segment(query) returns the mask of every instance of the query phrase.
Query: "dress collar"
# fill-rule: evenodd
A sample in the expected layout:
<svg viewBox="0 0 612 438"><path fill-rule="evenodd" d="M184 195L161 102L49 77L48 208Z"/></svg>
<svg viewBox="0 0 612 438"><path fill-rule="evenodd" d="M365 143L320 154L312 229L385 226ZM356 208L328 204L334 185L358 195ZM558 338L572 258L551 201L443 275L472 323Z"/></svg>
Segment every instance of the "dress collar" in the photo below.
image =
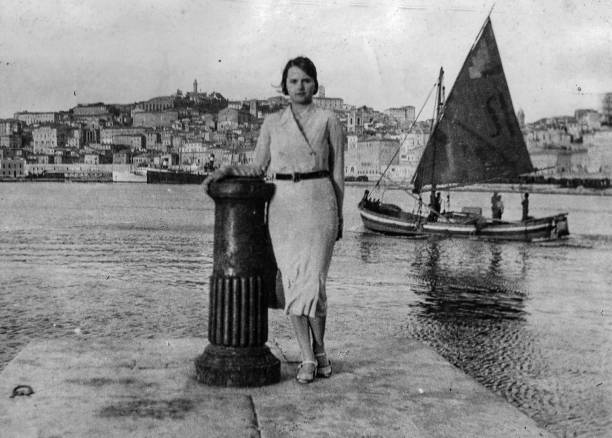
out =
<svg viewBox="0 0 612 438"><path fill-rule="evenodd" d="M281 116L281 123L284 124L290 121L293 122L293 117L291 105L290 103L283 111L283 112ZM300 115L300 117L302 117L313 112L316 108L314 103L311 103Z"/></svg>

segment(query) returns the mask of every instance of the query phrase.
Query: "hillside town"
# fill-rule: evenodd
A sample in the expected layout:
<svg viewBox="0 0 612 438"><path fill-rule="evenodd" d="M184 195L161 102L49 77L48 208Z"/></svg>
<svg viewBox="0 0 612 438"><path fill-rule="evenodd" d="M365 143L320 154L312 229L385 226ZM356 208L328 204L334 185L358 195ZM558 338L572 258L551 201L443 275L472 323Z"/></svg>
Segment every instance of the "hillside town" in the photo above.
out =
<svg viewBox="0 0 612 438"><path fill-rule="evenodd" d="M151 169L165 169L196 173L205 173L224 164L251 163L260 127L266 115L279 110L288 104L288 99L281 95L264 99L229 100L217 92L201 92L195 79L191 91L185 92L179 89L173 94L128 104L96 103L80 104L65 111L34 112L26 111L16 112L12 118L0 120L0 181L48 179L56 175L75 181L129 181ZM324 86L320 86L318 95L314 99L318 106L334 111L346 129L345 172L346 180L375 181L386 168L386 177L397 182L409 181L417 165L431 131L432 120L416 121L415 107L410 105L378 111L367 106L357 106L346 103L339 97L326 97ZM524 112L519 109L517 115L534 167L541 170L542 175L608 178L612 175L612 92L603 96L601 108L575 110L574 115L546 118L526 125Z"/></svg>

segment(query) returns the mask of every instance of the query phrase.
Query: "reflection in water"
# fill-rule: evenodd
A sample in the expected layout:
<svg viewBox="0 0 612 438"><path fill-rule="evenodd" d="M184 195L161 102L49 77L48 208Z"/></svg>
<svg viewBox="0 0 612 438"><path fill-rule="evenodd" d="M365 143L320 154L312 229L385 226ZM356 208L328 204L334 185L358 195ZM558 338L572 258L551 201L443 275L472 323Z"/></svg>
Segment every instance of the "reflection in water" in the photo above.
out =
<svg viewBox="0 0 612 438"><path fill-rule="evenodd" d="M366 263L378 263L380 258L381 243L384 243L384 238L381 239L381 236L370 233L361 233L359 241L359 252L361 260Z"/></svg>
<svg viewBox="0 0 612 438"><path fill-rule="evenodd" d="M466 265L452 266L440 261L441 255L440 244L449 242L435 239L425 242L425 247L417 251L413 265L422 286L414 292L423 298L414 305L419 315L426 315L439 321L445 322L457 320L468 321L472 319L511 320L525 320L524 293L509 285L516 283L504 278L501 269L502 247L498 245L489 245L491 255L488 265L488 270L485 275L479 270L475 271ZM467 256L472 259L468 252Z"/></svg>
<svg viewBox="0 0 612 438"><path fill-rule="evenodd" d="M436 239L423 242L422 246L415 248L413 267L419 281L414 291L419 299L411 305L415 322L409 325L411 335L432 346L450 362L527 412L541 411L539 395L533 393L528 381L538 378L546 367L535 336L527 329L526 292L521 290L521 280L504 271L504 246L485 242L462 242L460 251L463 257L457 258L452 255L457 249L453 241ZM540 421L545 422L546 414L542 413Z"/></svg>

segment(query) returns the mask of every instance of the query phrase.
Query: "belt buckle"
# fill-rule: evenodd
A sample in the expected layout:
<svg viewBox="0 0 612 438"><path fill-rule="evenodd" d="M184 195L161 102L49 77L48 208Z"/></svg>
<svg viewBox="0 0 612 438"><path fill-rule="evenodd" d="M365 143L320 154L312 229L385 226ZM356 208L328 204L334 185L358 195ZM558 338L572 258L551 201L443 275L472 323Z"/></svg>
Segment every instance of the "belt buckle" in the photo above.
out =
<svg viewBox="0 0 612 438"><path fill-rule="evenodd" d="M300 174L297 172L293 172L292 175L292 182L294 182L295 183L300 181L301 179Z"/></svg>

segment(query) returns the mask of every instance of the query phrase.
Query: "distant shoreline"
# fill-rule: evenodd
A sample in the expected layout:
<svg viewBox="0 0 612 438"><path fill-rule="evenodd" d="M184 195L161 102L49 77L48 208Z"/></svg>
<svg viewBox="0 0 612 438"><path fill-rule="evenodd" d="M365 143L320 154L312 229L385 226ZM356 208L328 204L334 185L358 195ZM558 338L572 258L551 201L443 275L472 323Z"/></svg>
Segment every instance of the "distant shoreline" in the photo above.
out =
<svg viewBox="0 0 612 438"><path fill-rule="evenodd" d="M580 187L576 188L568 188L545 184L480 184L455 188L451 188L450 191L455 192L491 192L495 191L503 193L522 193L527 192L531 193L544 194L585 195L590 196L612 196L612 188L600 189L584 188ZM345 182L345 186L351 186L368 188L374 185L374 182ZM440 191L446 191L446 188L441 188Z"/></svg>
<svg viewBox="0 0 612 438"><path fill-rule="evenodd" d="M597 196L612 196L612 188L600 189L585 188L581 187L575 188L568 188L545 184L482 184L478 185L466 186L449 189L453 192L491 192L495 191L503 193L522 193L527 192L537 194L555 194ZM40 183L45 182L62 183L66 182L73 183L94 183L117 184L124 184L127 182L116 182L104 178L100 179L92 178L93 179L71 180L45 178L30 180L24 178L12 179L4 179L0 178L0 183ZM376 182L354 181L349 181L344 184L350 187L363 187L364 189L371 188ZM132 182L135 184L147 184L144 182ZM390 189L401 190L398 186ZM448 191L444 188L440 188L441 191Z"/></svg>

